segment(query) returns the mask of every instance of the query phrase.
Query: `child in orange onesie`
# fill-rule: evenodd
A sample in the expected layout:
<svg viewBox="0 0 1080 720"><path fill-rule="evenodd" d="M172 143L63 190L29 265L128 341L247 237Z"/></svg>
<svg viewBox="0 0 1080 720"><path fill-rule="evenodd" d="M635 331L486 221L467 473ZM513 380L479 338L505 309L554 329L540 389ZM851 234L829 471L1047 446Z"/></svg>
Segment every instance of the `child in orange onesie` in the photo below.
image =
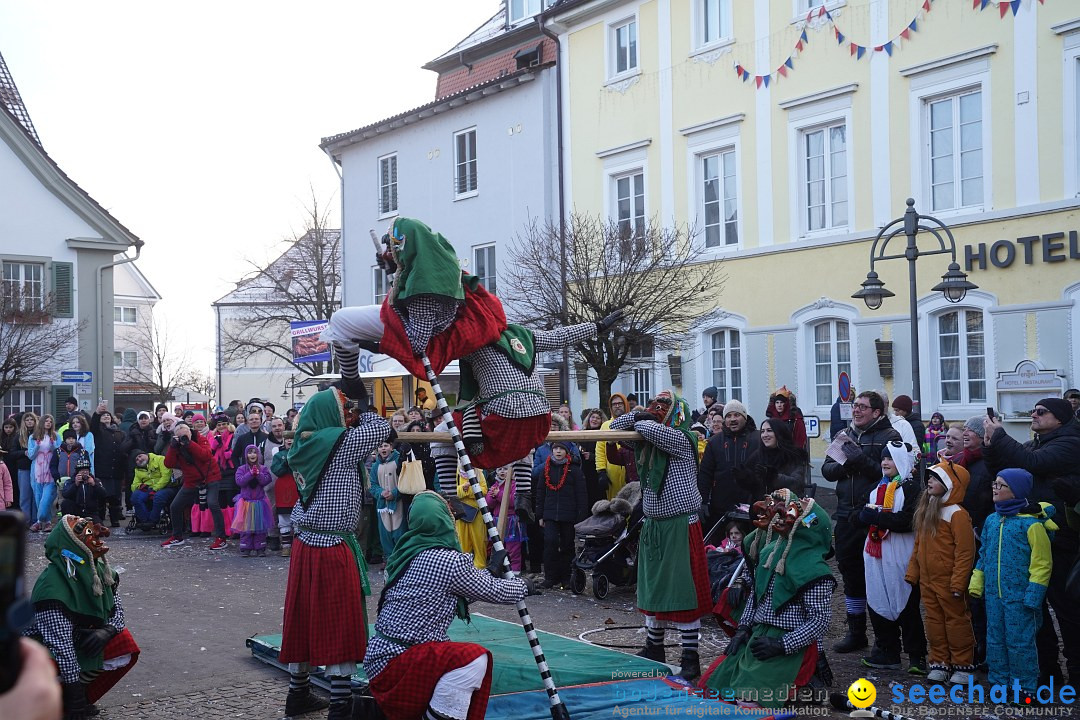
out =
<svg viewBox="0 0 1080 720"><path fill-rule="evenodd" d="M946 461L929 468L926 490L920 498L914 517L915 545L905 578L908 583L921 585L921 597L925 612L925 627L929 642L929 681L967 685L974 670L974 640L967 590L975 556L975 538L971 518L961 505L970 479L968 471L961 466Z"/></svg>

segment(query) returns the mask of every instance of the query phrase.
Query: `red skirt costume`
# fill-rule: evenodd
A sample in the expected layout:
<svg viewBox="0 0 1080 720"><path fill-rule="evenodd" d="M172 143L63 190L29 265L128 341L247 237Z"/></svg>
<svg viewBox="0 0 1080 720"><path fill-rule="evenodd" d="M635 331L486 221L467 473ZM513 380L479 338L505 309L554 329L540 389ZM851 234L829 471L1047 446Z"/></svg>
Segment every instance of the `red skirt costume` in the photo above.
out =
<svg viewBox="0 0 1080 720"><path fill-rule="evenodd" d="M483 440L483 451L469 456L474 467L484 469L494 469L514 462L526 456L535 448L543 444L550 430L551 424L551 412L524 418L506 418L496 414L483 415L480 406L469 406L466 410L476 413L480 420L481 431ZM453 411L454 423L460 430L462 426L463 416L462 411Z"/></svg>
<svg viewBox="0 0 1080 720"><path fill-rule="evenodd" d="M102 697L125 675L133 668L137 661L141 651L129 630L125 628L122 632L113 637L106 645L103 652L104 661L127 655L132 656L126 665L115 669L101 671L86 687L87 702L92 704Z"/></svg>
<svg viewBox="0 0 1080 720"><path fill-rule="evenodd" d="M370 681L370 689L380 708L389 720L417 720L422 717L431 700L437 683L445 673L463 667L484 654L488 657L487 670L481 687L474 691L466 720L483 720L490 695L492 676L492 656L484 647L471 643L445 642L433 642L414 645L388 663L383 671Z"/></svg>
<svg viewBox="0 0 1080 720"><path fill-rule="evenodd" d="M640 609L643 614L654 616L659 620L681 623L693 622L709 614L712 610L713 606L708 568L700 522L694 522L688 525L688 551L691 568L691 574L695 589L697 602L697 608L677 611L651 612L645 609Z"/></svg>
<svg viewBox="0 0 1080 720"><path fill-rule="evenodd" d="M279 659L282 663L307 662L314 666L363 661L367 646L365 605L356 558L344 542L328 548L310 546L298 538L293 541L284 610L283 633Z"/></svg>

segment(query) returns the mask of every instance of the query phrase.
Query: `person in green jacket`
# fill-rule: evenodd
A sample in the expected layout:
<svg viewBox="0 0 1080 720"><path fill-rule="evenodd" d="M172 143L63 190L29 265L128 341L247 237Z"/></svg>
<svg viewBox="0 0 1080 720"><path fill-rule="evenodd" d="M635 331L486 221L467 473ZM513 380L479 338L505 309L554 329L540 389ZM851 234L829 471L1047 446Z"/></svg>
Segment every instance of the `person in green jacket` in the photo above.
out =
<svg viewBox="0 0 1080 720"><path fill-rule="evenodd" d="M139 451L135 458L134 478L131 486L133 503L138 523L145 528L156 524L165 508L169 506L177 491L172 479L172 473L164 464L164 457L156 454Z"/></svg>

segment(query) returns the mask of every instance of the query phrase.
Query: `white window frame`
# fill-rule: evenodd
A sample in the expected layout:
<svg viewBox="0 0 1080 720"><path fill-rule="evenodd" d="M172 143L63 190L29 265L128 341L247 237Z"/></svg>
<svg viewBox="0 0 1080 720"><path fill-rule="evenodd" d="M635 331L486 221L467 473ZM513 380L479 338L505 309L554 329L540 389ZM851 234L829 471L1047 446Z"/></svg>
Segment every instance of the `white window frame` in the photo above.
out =
<svg viewBox="0 0 1080 720"><path fill-rule="evenodd" d="M45 388L35 387L17 387L9 390L0 400L3 410L3 417L9 417L14 414L30 411L39 417L43 414L49 394ZM36 404L31 393L38 393L38 401Z"/></svg>
<svg viewBox="0 0 1080 720"><path fill-rule="evenodd" d="M814 333L814 327L821 322L832 320L847 321L849 329L849 342L851 350L851 378L863 377L860 374L858 348L860 329L858 310L851 304L823 297L816 302L795 311L791 317L797 328L795 339L798 386L797 396L801 407L806 415L828 415L835 400L835 394L827 405L817 405ZM809 402L810 397L814 398L814 403ZM865 384L870 385L868 379Z"/></svg>
<svg viewBox="0 0 1080 720"><path fill-rule="evenodd" d="M543 11L547 3L543 0L508 0L507 4L508 24L513 25L531 18ZM520 12L514 12L519 9L515 5L520 6ZM536 9L529 8L530 5Z"/></svg>
<svg viewBox="0 0 1080 720"><path fill-rule="evenodd" d="M739 190L740 179L739 154L734 144L711 151L703 152L695 154L696 178L695 192L697 200L695 209L701 231L704 250L712 252L730 251L741 247L742 241L741 227L742 222L740 201L742 194ZM708 230L705 205L705 163L707 158L717 157L718 173L717 177L720 212L719 221L720 243L714 246L708 246ZM734 172L733 177L734 191L735 221L729 222L726 216L727 200L727 188L725 183L724 162L725 156L731 156ZM735 243L727 243L727 232L729 225L734 225Z"/></svg>
<svg viewBox="0 0 1080 720"><path fill-rule="evenodd" d="M851 166L849 162L851 127L844 119L837 119L825 123L800 128L798 132L798 205L800 212L800 237L808 237L846 232L851 226L851 213L853 209L851 198L852 185L849 173ZM822 135L822 152L823 176L821 180L824 188L823 201L825 214L823 227L811 229L809 220L810 200L808 188L809 178L808 166L809 160L807 145L809 136L819 133ZM836 202L833 196L832 186L834 178L832 171L832 158L835 151L833 147L833 129L843 127L844 143L844 185L846 190L845 205L845 216L841 222L833 217L833 207Z"/></svg>
<svg viewBox="0 0 1080 720"><path fill-rule="evenodd" d="M707 386L715 386L718 391L717 401L725 403L732 399L742 400L745 396L747 388L746 345L742 332L738 328L727 326L712 328L705 336L707 343L705 350L708 354L706 380L709 381ZM724 371L727 382L718 384L716 380L717 367L715 361L715 355L718 351L715 345L715 337L720 334L724 334L725 344L723 349L719 351L723 354L725 361ZM733 337L738 341L738 364L731 364L731 352L733 348L730 341ZM731 383L731 370L737 370L740 378L738 386Z"/></svg>
<svg viewBox="0 0 1080 720"><path fill-rule="evenodd" d="M1064 197L1069 198L1080 196L1080 118L1078 114L1080 110L1080 31L1071 31L1064 35L1063 40L1064 53L1063 60L1063 86L1062 103L1063 107Z"/></svg>
<svg viewBox="0 0 1080 720"><path fill-rule="evenodd" d="M621 17L615 21L608 23L606 35L606 47L607 79L609 83L621 81L640 74L641 70L642 51L640 39L640 25L637 11L631 15ZM618 30L633 24L634 41L636 45L634 60L634 64L630 65L630 57L626 58L628 66L625 70L618 70ZM630 50L628 45L627 51L628 55Z"/></svg>
<svg viewBox="0 0 1080 720"><path fill-rule="evenodd" d="M740 133L744 114L737 114L681 130L687 139L687 185L695 190L688 194L688 217L692 219L691 224L701 232L699 243L703 254L716 255L728 254L743 247L744 194L742 185L743 173ZM705 246L704 185L704 158L711 155L733 151L735 158L736 210L736 232L738 240L735 244L710 247Z"/></svg>
<svg viewBox="0 0 1080 720"><path fill-rule="evenodd" d="M992 311L999 307L996 296L980 289L969 291L962 303L954 304L944 299L941 293L931 293L918 301L920 339L920 364L922 379L923 408L941 409L947 417L968 417L984 413L987 405L995 402L997 371L996 363L995 318ZM941 396L940 364L937 349L938 336L937 329L938 317L944 313L957 310L982 310L984 322L983 331L985 352L984 356L986 383L987 401L943 404Z"/></svg>
<svg viewBox="0 0 1080 720"><path fill-rule="evenodd" d="M961 306L956 306L939 311L933 316L931 325L935 331L931 341L937 351L936 380L941 406L985 404L990 396L990 379L986 377L986 362L987 348L985 342L985 329L990 317L980 308L969 308ZM972 357L967 327L968 313L981 319L982 351L981 357L984 367L982 377L971 377L969 365ZM942 334L941 325L942 319L955 314L957 322L956 334L957 348L955 355L944 355L940 345ZM945 396L943 364L946 360L955 360L958 365L958 376L949 380L950 384L955 383L959 390L958 399L946 400ZM970 386L973 381L982 383L984 387L981 397L972 397Z"/></svg>
<svg viewBox="0 0 1080 720"><path fill-rule="evenodd" d="M916 208L940 218L953 218L984 213L993 209L993 118L991 104L990 56L996 51L996 44L950 58L900 70L901 74L909 79L909 105L911 172ZM982 155L983 201L981 205L938 210L932 210L932 198L930 190L929 133L928 102L968 92L975 89L981 91Z"/></svg>
<svg viewBox="0 0 1080 720"><path fill-rule="evenodd" d="M630 193L631 215L627 220L631 225L632 235L624 241L634 240L643 241L648 228L648 209L647 200L648 196L645 172L643 168L636 168L610 176L612 206L611 204L612 220L619 226L623 221L619 214L619 207L620 197L618 188L621 181L627 180ZM641 203L642 215L636 213L637 196L634 179L641 176ZM638 235L638 217L640 219L642 235Z"/></svg>
<svg viewBox="0 0 1080 720"><path fill-rule="evenodd" d="M117 370L127 370L136 369L139 367L137 350L114 350L113 368ZM130 363L128 358L133 358ZM117 361L119 356L119 364Z"/></svg>
<svg viewBox="0 0 1080 720"><path fill-rule="evenodd" d="M382 156L377 159L377 176L376 183L378 190L378 216L379 220L397 215L399 202L398 187L399 165L397 152ZM388 184L383 183L383 163L392 163L392 179Z"/></svg>
<svg viewBox="0 0 1080 720"><path fill-rule="evenodd" d="M856 220L854 216L857 205L854 158L858 149L853 137L852 98L858 87L854 83L817 94L822 97L812 96L781 103L782 109L788 110L788 130L789 156L795 164L794 171L790 173L790 217L791 237L801 239L809 239L847 234L855 226ZM808 230L807 207L805 141L806 133L838 125L845 125L845 161L847 201L847 216L845 224L832 226L812 231Z"/></svg>
<svg viewBox="0 0 1080 720"><path fill-rule="evenodd" d="M386 273L383 269L376 265L372 267L372 303L380 306L388 294L389 286Z"/></svg>
<svg viewBox="0 0 1080 720"><path fill-rule="evenodd" d="M808 359L808 363L812 364L811 373L813 377L813 392L815 399L814 406L831 405L833 401L834 391L838 389L837 382L840 372L847 372L850 378L854 356L853 339L853 323L843 318L826 318L817 321L809 326L811 350L811 355ZM817 371L819 364L817 354L818 345L817 330L825 325L829 326L829 337L827 341L829 348L829 355L830 381L825 386L818 382ZM841 341L838 332L840 326L846 326L848 337L843 342L847 342L849 359L845 364L839 361L838 345ZM827 403L820 403L816 392L822 387L829 387ZM845 370L841 368L842 364L847 366Z"/></svg>
<svg viewBox="0 0 1080 720"><path fill-rule="evenodd" d="M695 52L705 52L729 45L734 43L733 0L693 0L692 31L692 41L691 46ZM714 8L717 21L717 37L709 37L708 20L715 16L708 11L710 7Z"/></svg>
<svg viewBox="0 0 1080 720"><path fill-rule="evenodd" d="M478 196L478 148L477 127L473 126L453 133L454 167L453 174L454 200L460 200ZM458 146L458 137L472 135L472 158L463 160L459 155ZM462 191L459 179L462 166L466 166L471 162L473 166L473 186ZM469 170L466 169L466 177Z"/></svg>
<svg viewBox="0 0 1080 720"><path fill-rule="evenodd" d="M495 243L472 246L473 274L477 276L486 289L492 294L497 295L497 247ZM480 266L480 253L488 254L490 250L490 262L487 268L487 273L483 275L479 274Z"/></svg>
<svg viewBox="0 0 1080 720"><path fill-rule="evenodd" d="M979 100L976 104L981 115L978 121L981 129L983 118L982 88L975 86L937 96L924 98L923 141L925 175L924 179L928 203L928 211L935 214L968 211L982 208L987 188L981 159L985 154L985 146L979 146L980 162L978 181L981 187L980 200L976 202L964 203L963 149L960 145L963 125L960 107L964 97L979 96ZM937 207L934 203L934 194L932 126L933 106L948 102L951 123L949 127L951 150L949 157L952 167L953 205L949 207ZM986 138L980 138L981 143Z"/></svg>
<svg viewBox="0 0 1080 720"><path fill-rule="evenodd" d="M114 324L121 325L136 325L138 317L138 310L137 306L130 306L114 305ZM124 320L125 311L131 310L131 320Z"/></svg>
<svg viewBox="0 0 1080 720"><path fill-rule="evenodd" d="M29 260L5 259L0 262L0 283L2 287L1 292L8 293L8 282L19 283L20 298L24 301L28 298L33 302L33 306L27 309L32 312L44 311L46 299L49 291L49 279L47 275L47 263ZM23 296L21 291L27 286L26 271L30 266L40 270L40 280L30 279L30 283L40 285L40 293ZM9 266L17 270L17 277L13 277L9 282L7 278Z"/></svg>
<svg viewBox="0 0 1080 720"><path fill-rule="evenodd" d="M651 338L632 345L627 354L627 359L631 370L629 379L631 391L638 395L639 404L644 405L652 395L655 377L656 365L656 356L655 343ZM651 349L651 354L644 351Z"/></svg>

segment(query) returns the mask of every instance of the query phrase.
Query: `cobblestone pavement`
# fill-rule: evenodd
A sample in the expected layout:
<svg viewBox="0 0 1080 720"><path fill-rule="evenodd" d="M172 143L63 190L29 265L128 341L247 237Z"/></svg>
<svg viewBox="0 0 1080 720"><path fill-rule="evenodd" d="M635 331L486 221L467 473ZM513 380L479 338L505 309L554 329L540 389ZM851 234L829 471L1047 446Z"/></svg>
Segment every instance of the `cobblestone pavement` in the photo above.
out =
<svg viewBox="0 0 1080 720"><path fill-rule="evenodd" d="M282 679L279 674L276 678L239 683L232 687L203 690L150 700L135 702L103 708L100 718L104 720L120 719L125 720L188 720L192 718L203 720L262 720L268 718L278 718L284 716ZM303 716L307 718L325 718L326 711Z"/></svg>

